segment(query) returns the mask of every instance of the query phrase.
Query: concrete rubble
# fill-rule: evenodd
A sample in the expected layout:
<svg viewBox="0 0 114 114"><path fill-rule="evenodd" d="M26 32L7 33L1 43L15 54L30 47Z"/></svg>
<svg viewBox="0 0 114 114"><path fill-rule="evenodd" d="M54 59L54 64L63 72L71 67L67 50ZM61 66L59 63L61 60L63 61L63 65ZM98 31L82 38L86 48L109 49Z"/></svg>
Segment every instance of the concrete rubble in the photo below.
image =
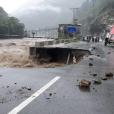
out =
<svg viewBox="0 0 114 114"><path fill-rule="evenodd" d="M107 73L104 75L108 78L112 78L114 75L113 73Z"/></svg>
<svg viewBox="0 0 114 114"><path fill-rule="evenodd" d="M90 88L91 82L92 81L84 80L84 79L79 82L79 87L82 88Z"/></svg>

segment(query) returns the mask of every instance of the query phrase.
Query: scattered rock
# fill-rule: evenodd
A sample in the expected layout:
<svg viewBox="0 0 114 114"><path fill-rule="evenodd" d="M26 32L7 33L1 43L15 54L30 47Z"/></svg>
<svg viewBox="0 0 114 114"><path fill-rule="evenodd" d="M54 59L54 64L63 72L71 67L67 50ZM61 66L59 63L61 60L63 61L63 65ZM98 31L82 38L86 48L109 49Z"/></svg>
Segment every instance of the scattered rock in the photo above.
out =
<svg viewBox="0 0 114 114"><path fill-rule="evenodd" d="M76 81L79 82L79 80Z"/></svg>
<svg viewBox="0 0 114 114"><path fill-rule="evenodd" d="M100 78L105 81L108 80L108 79L109 78L105 77Z"/></svg>
<svg viewBox="0 0 114 114"><path fill-rule="evenodd" d="M94 90L95 90L94 86L93 89Z"/></svg>
<svg viewBox="0 0 114 114"><path fill-rule="evenodd" d="M100 57L100 55L97 55L97 57Z"/></svg>
<svg viewBox="0 0 114 114"><path fill-rule="evenodd" d="M52 93L50 93L49 96L52 96Z"/></svg>
<svg viewBox="0 0 114 114"><path fill-rule="evenodd" d="M93 58L89 58L89 60L93 61L94 59Z"/></svg>
<svg viewBox="0 0 114 114"><path fill-rule="evenodd" d="M108 78L112 78L114 75L113 73L107 73L104 75Z"/></svg>
<svg viewBox="0 0 114 114"><path fill-rule="evenodd" d="M95 48L97 47L92 47L93 50L97 49Z"/></svg>
<svg viewBox="0 0 114 114"><path fill-rule="evenodd" d="M98 74L93 74L94 77L98 76L96 75Z"/></svg>
<svg viewBox="0 0 114 114"><path fill-rule="evenodd" d="M0 77L3 77L3 75L0 75Z"/></svg>
<svg viewBox="0 0 114 114"><path fill-rule="evenodd" d="M9 88L9 86L6 87Z"/></svg>
<svg viewBox="0 0 114 114"><path fill-rule="evenodd" d="M100 80L94 80L94 84L102 84L102 81Z"/></svg>
<svg viewBox="0 0 114 114"><path fill-rule="evenodd" d="M81 80L79 84L79 87L84 88L89 88L91 84L91 82L87 80Z"/></svg>
<svg viewBox="0 0 114 114"><path fill-rule="evenodd" d="M109 52L106 54L111 54L111 52Z"/></svg>
<svg viewBox="0 0 114 114"><path fill-rule="evenodd" d="M17 85L17 83L15 83L13 84Z"/></svg>
<svg viewBox="0 0 114 114"><path fill-rule="evenodd" d="M48 100L51 98L46 98Z"/></svg>
<svg viewBox="0 0 114 114"><path fill-rule="evenodd" d="M27 89L25 90L31 91L32 89L31 88L23 87L21 88L23 89Z"/></svg>
<svg viewBox="0 0 114 114"><path fill-rule="evenodd" d="M89 63L89 66L93 66L93 64L91 63Z"/></svg>

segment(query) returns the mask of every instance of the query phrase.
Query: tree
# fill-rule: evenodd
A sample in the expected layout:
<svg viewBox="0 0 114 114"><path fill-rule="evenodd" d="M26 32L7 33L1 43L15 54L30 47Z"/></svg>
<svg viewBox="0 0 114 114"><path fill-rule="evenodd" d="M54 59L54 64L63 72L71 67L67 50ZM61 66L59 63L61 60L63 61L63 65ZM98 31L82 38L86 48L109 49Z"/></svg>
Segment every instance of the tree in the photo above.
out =
<svg viewBox="0 0 114 114"><path fill-rule="evenodd" d="M9 34L12 35L19 35L23 36L24 34L24 27L25 27L23 23L20 23L18 19L14 17L9 17L8 22Z"/></svg>
<svg viewBox="0 0 114 114"><path fill-rule="evenodd" d="M0 35L2 35L2 37L8 35L17 35L21 37L25 36L24 35L24 29L25 27L23 23L20 23L20 22L17 18L13 17L8 17L8 14L3 10L4 9L0 7Z"/></svg>

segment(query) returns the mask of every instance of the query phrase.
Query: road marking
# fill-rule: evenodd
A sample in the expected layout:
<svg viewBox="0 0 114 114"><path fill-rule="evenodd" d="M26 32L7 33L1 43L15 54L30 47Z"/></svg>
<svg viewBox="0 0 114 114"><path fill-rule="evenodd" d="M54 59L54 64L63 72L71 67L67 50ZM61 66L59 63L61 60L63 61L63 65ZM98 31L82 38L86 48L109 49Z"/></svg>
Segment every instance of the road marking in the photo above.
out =
<svg viewBox="0 0 114 114"><path fill-rule="evenodd" d="M13 109L13 110L8 113L9 114L17 114L18 113L28 105L39 96L50 87L56 82L60 79L60 77L56 77L53 79L39 90L32 95L27 99L19 105Z"/></svg>

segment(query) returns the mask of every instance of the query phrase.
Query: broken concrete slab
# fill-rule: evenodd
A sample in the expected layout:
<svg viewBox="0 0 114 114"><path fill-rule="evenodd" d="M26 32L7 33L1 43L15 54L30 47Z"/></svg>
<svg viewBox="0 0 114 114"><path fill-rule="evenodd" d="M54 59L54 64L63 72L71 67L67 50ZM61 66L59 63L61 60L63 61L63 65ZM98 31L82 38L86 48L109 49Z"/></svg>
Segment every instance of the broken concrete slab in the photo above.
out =
<svg viewBox="0 0 114 114"><path fill-rule="evenodd" d="M52 63L59 63L68 64L66 63L71 64L75 63L74 62L73 59L74 61L74 56L77 63L79 61L84 57L82 56L85 56L92 54L89 52L91 51L79 49L65 48L59 48L55 47L57 48L51 47L42 47L38 48L34 47L31 47L30 50L30 58L31 58L36 61L37 59L38 64L42 64L47 63L47 64Z"/></svg>

